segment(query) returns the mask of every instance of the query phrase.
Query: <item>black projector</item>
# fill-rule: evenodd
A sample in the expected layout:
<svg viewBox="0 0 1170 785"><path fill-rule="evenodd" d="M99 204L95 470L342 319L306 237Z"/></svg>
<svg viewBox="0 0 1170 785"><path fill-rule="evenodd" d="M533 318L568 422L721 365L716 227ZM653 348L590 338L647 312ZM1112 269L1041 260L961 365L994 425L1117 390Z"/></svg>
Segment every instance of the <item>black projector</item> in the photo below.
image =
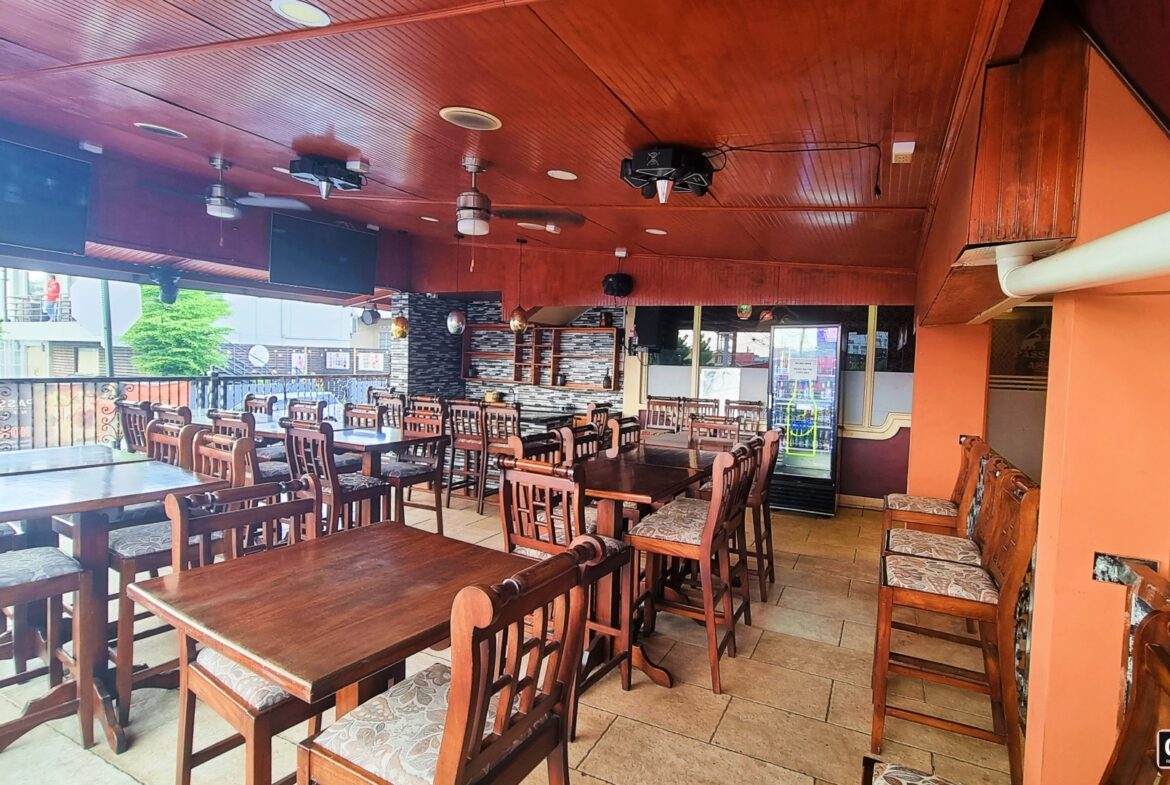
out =
<svg viewBox="0 0 1170 785"><path fill-rule="evenodd" d="M307 154L289 162L289 174L296 180L312 185L326 183L340 191L357 191L364 185L362 173L348 169L346 162L312 154Z"/></svg>
<svg viewBox="0 0 1170 785"><path fill-rule="evenodd" d="M652 146L636 150L630 158L621 161L621 177L630 186L639 189L645 198L659 197L660 202L665 203L673 190L704 196L712 183L714 171L709 160L702 150L681 146Z"/></svg>

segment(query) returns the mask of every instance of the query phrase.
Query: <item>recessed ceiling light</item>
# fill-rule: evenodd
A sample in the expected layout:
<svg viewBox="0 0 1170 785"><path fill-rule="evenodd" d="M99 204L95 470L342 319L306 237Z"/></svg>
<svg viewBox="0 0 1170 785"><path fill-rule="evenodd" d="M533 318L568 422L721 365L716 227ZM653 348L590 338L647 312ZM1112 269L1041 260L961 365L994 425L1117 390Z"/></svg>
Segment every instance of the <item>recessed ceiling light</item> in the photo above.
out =
<svg viewBox="0 0 1170 785"><path fill-rule="evenodd" d="M657 228L648 228L644 231L649 234L659 236L666 235L667 231L663 229Z"/></svg>
<svg viewBox="0 0 1170 785"><path fill-rule="evenodd" d="M536 231L545 231L546 227L545 225L531 222L518 222L517 226L521 228Z"/></svg>
<svg viewBox="0 0 1170 785"><path fill-rule="evenodd" d="M140 130L174 139L184 139L188 138L187 134L165 126L149 123L141 122L137 122L132 125Z"/></svg>
<svg viewBox="0 0 1170 785"><path fill-rule="evenodd" d="M439 219L435 217L425 215L420 217L421 220L432 223L438 223Z"/></svg>
<svg viewBox="0 0 1170 785"><path fill-rule="evenodd" d="M289 174L290 172L288 167L284 166L271 166L272 170L278 173L285 174Z"/></svg>
<svg viewBox="0 0 1170 785"><path fill-rule="evenodd" d="M275 13L293 23L308 27L327 27L331 22L329 15L321 9L302 0L270 0L270 6Z"/></svg>
<svg viewBox="0 0 1170 785"><path fill-rule="evenodd" d="M494 131L502 127L502 123L497 117L481 110L467 107L452 106L442 108L439 112L440 117L449 123L468 130L483 131Z"/></svg>
<svg viewBox="0 0 1170 785"><path fill-rule="evenodd" d="M573 181L578 179L578 177L575 173L561 169L551 169L547 171L547 175L551 178L566 181Z"/></svg>

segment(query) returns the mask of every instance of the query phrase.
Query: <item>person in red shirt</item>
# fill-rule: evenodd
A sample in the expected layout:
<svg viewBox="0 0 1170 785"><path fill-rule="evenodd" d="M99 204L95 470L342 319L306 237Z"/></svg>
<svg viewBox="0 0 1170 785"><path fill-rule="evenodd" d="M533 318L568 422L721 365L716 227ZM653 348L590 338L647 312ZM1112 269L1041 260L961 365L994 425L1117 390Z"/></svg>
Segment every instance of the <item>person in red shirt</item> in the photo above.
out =
<svg viewBox="0 0 1170 785"><path fill-rule="evenodd" d="M49 275L44 292L44 311L49 321L56 321L58 314L58 306L61 290L60 284L57 280L55 275Z"/></svg>

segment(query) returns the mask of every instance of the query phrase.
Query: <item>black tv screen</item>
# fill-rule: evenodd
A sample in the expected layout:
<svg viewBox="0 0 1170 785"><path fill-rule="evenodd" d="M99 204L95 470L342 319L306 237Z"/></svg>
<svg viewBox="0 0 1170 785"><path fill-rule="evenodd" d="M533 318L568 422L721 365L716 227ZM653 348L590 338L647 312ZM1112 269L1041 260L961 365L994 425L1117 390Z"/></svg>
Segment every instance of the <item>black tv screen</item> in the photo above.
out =
<svg viewBox="0 0 1170 785"><path fill-rule="evenodd" d="M0 243L32 249L84 255L89 201L90 165L84 161L0 140Z"/></svg>
<svg viewBox="0 0 1170 785"><path fill-rule="evenodd" d="M377 255L377 234L275 213L271 223L269 282L309 288L356 294L370 294L374 292Z"/></svg>

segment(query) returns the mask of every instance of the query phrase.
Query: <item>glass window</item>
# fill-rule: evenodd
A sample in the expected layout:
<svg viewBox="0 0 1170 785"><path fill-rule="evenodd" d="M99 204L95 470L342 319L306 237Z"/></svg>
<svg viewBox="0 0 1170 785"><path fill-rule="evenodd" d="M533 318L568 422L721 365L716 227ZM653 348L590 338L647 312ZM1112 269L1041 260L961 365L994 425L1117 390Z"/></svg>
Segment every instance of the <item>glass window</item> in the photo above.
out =
<svg viewBox="0 0 1170 785"><path fill-rule="evenodd" d="M914 358L915 354L914 309L908 306L882 306L877 309L875 337L875 366L872 408L868 424L873 427L881 427L890 413L910 413L912 401Z"/></svg>
<svg viewBox="0 0 1170 785"><path fill-rule="evenodd" d="M657 351L648 354L647 394L652 396L685 397L692 395L691 384L692 356L694 349L694 307L648 307L637 309L635 320L639 340L642 344L657 347Z"/></svg>

